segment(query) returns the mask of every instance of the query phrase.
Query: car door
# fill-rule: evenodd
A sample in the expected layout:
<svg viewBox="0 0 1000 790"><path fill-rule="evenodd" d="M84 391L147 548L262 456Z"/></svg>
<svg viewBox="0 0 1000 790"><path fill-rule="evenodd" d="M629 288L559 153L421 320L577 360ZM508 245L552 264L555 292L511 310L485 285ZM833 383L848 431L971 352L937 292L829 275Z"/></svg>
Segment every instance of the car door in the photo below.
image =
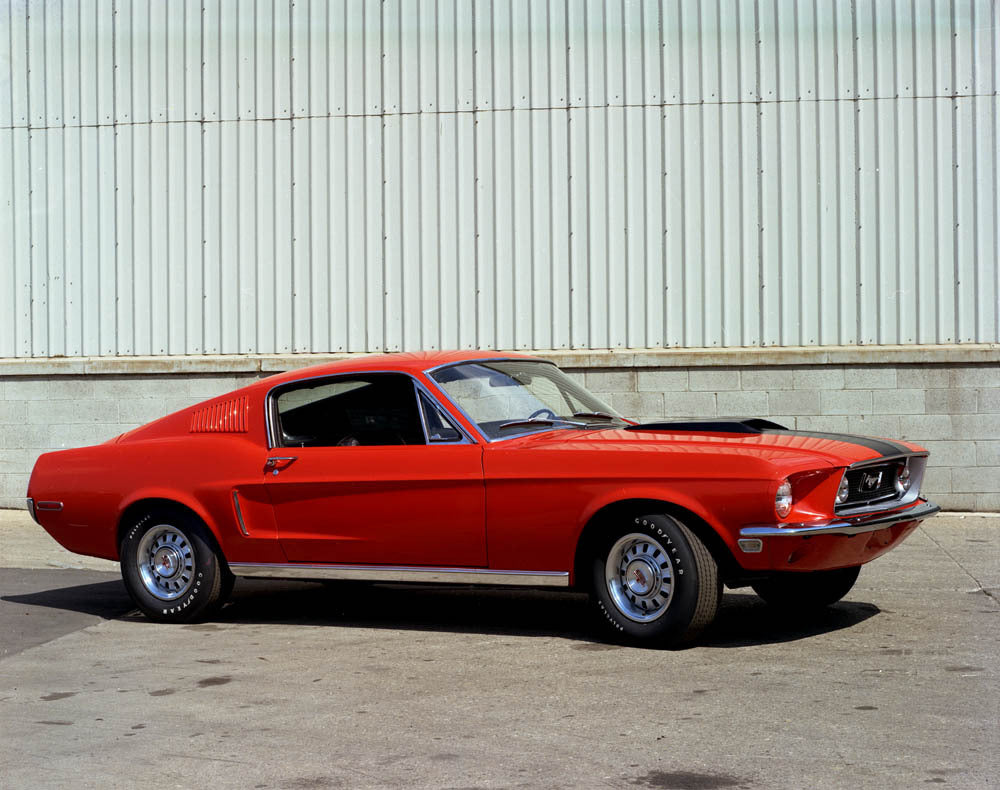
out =
<svg viewBox="0 0 1000 790"><path fill-rule="evenodd" d="M485 503L481 446L466 435L410 377L400 372L344 375L283 385L270 394L271 448L265 470L268 490L275 515L280 543L290 562L480 567L486 566Z"/></svg>

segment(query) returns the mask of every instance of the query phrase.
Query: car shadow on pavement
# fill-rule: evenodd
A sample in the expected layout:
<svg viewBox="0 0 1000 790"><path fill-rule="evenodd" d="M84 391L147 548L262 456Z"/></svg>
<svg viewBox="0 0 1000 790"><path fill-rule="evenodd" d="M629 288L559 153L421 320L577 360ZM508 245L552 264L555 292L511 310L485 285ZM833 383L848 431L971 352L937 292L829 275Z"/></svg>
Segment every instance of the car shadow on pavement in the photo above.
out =
<svg viewBox="0 0 1000 790"><path fill-rule="evenodd" d="M703 647L728 648L795 641L852 627L880 613L879 607L869 602L841 601L829 607L805 613L783 612L767 605L757 595L737 590L726 594L714 624L698 643Z"/></svg>
<svg viewBox="0 0 1000 790"><path fill-rule="evenodd" d="M216 619L232 623L272 623L494 634L518 636L553 636L599 644L611 641L596 622L585 594L534 590L353 583L289 584L276 589L274 582L239 580L230 603ZM742 592L726 593L715 624L697 641L698 646L721 648L788 642L850 628L880 613L879 608L872 603L844 601L809 615L783 614L768 606L755 595Z"/></svg>
<svg viewBox="0 0 1000 790"><path fill-rule="evenodd" d="M31 570L19 572L21 577L14 583L6 582L0 601L30 606L50 608L108 619L115 619L135 608L118 574L69 570ZM70 578L77 580L75 584L65 585ZM90 581L101 578L108 581Z"/></svg>
<svg viewBox="0 0 1000 790"><path fill-rule="evenodd" d="M611 643L592 616L586 595L568 592L452 586L411 586L390 584L281 582L239 579L230 601L213 621L237 624L279 624L328 627L348 627L504 635L558 637L594 644ZM754 595L744 592L727 592L714 625L695 643L700 647L729 648L795 641L852 627L880 613L878 607L870 603L845 601L806 616L781 615ZM120 580L50 587L0 596L0 601L120 620L141 620Z"/></svg>

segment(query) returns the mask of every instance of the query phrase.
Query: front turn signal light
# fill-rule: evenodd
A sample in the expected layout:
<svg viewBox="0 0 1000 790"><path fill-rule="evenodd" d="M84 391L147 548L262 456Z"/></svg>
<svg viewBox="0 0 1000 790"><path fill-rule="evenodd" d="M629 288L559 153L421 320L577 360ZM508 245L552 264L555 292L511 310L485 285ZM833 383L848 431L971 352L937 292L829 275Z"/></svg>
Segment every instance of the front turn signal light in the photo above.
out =
<svg viewBox="0 0 1000 790"><path fill-rule="evenodd" d="M786 518L791 511L792 505L792 489L791 484L786 478L778 488L775 497L775 511L779 518Z"/></svg>

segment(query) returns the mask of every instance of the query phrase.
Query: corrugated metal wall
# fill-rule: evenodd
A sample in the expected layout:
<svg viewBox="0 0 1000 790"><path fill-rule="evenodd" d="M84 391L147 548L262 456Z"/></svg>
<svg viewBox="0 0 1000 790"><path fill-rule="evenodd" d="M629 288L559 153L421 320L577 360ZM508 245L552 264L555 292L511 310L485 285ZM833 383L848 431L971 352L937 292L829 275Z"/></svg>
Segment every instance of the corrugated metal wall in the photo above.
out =
<svg viewBox="0 0 1000 790"><path fill-rule="evenodd" d="M577 348L982 342L1000 340L998 158L999 10L990 0L891 2L648 2L456 0L322 2L318 0L83 0L63 3L7 1L0 10L0 356L184 354L458 347Z"/></svg>

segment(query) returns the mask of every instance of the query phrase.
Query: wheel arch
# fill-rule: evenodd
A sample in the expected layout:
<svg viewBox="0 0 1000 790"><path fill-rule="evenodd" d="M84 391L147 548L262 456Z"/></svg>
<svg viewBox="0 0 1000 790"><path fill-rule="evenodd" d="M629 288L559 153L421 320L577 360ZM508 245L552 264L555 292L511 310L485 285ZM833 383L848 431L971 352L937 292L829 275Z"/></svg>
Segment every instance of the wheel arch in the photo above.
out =
<svg viewBox="0 0 1000 790"><path fill-rule="evenodd" d="M115 545L119 555L122 540L125 532L135 519L144 514L162 509L180 511L196 518L205 525L208 537L212 542L219 557L225 562L225 558L222 550L217 528L205 509L196 502L189 502L184 498L176 497L164 492L148 492L143 495L137 495L124 504L120 511L116 528Z"/></svg>
<svg viewBox="0 0 1000 790"><path fill-rule="evenodd" d="M578 538L574 558L574 585L579 587L589 576L586 566L600 542L606 538L615 525L639 516L652 513L662 513L676 518L691 530L705 545L717 563L723 580L739 576L742 571L722 537L705 519L686 507L663 499L653 498L629 498L606 504L595 512L586 523Z"/></svg>

